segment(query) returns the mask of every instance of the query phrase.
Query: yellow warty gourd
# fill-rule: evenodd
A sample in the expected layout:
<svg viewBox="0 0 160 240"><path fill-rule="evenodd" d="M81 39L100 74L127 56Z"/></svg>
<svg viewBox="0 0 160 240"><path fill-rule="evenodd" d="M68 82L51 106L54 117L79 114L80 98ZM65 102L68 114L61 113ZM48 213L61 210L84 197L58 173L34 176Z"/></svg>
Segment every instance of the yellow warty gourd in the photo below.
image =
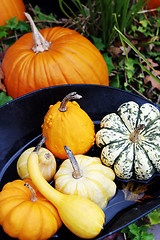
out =
<svg viewBox="0 0 160 240"><path fill-rule="evenodd" d="M104 222L105 218L105 215L101 208L99 207L92 201L79 196L66 195L54 189L43 177L40 171L38 163L38 151L39 147L42 143L43 145L44 137L43 140L39 146L31 153L28 159L28 170L31 178L33 182L38 189L41 193L43 195L57 208L59 214L62 221L69 230L73 233L79 237L87 239L93 238L97 236L100 232L103 227Z"/></svg>
<svg viewBox="0 0 160 240"><path fill-rule="evenodd" d="M50 106L48 111L44 118L44 122L42 126L42 135L46 137L45 146L51 151L55 157L62 159L66 159L67 155L64 149L64 145L69 146L74 154L84 154L94 145L95 141L95 128L93 122L89 116L80 106L76 101L72 101L70 100L80 99L82 95L80 95L75 92L72 92L65 96L61 102L59 101L55 104Z"/></svg>

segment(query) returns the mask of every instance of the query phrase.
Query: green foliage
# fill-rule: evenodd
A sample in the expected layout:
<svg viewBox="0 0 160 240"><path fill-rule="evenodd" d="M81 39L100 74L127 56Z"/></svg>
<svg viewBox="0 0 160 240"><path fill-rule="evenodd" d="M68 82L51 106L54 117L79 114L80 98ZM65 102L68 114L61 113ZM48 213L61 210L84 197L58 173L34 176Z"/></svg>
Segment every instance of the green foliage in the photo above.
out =
<svg viewBox="0 0 160 240"><path fill-rule="evenodd" d="M91 40L92 38L93 43L99 51L104 51L104 50L106 46L102 41L102 38L94 37L96 36L91 35Z"/></svg>
<svg viewBox="0 0 160 240"><path fill-rule="evenodd" d="M105 61L107 65L108 69L108 73L110 74L114 68L115 68L113 64L112 57L109 57L107 53L103 53L105 54L102 54Z"/></svg>
<svg viewBox="0 0 160 240"><path fill-rule="evenodd" d="M29 23L25 21L17 21L17 17L13 17L8 20L6 20L6 25L2 26L0 26L0 38L4 45L5 43L8 47L10 46L22 35L31 31L31 28ZM34 11L35 14L34 21L40 21L43 23L44 21L44 26L42 23L42 27L46 27L46 23L55 21L56 19L53 15L52 13L48 15L45 14L41 12L40 8L37 6L35 6Z"/></svg>
<svg viewBox="0 0 160 240"><path fill-rule="evenodd" d="M160 223L160 208L159 208L157 209L156 209L149 213L147 216L149 219L151 225L155 225Z"/></svg>
<svg viewBox="0 0 160 240"><path fill-rule="evenodd" d="M136 240L154 240L154 235L152 233L148 233L147 230L148 229L147 226L141 225L142 226L138 226L136 223L132 223L132 224L127 227L124 228L124 230L123 228L121 232L126 234L127 235L127 239Z"/></svg>
<svg viewBox="0 0 160 240"><path fill-rule="evenodd" d="M24 21L17 21L17 17L12 17L14 18L10 18L10 20L6 20L6 25L4 26L0 26L0 38L9 36L10 32L14 31L12 30L17 31L17 35L19 33L22 33L30 31L30 27L29 24L28 24Z"/></svg>
<svg viewBox="0 0 160 240"><path fill-rule="evenodd" d="M55 16L51 13L47 15L47 14L42 13L41 8L40 10L39 6L36 5L34 8L34 12L36 13L36 17L35 15L34 20L39 20L44 21L42 20L47 21L55 21L56 20Z"/></svg>
<svg viewBox="0 0 160 240"><path fill-rule="evenodd" d="M13 99L11 96L7 96L5 92L0 92L0 106L1 106L5 104Z"/></svg>
<svg viewBox="0 0 160 240"><path fill-rule="evenodd" d="M65 0L59 0L59 2L61 9L66 16L74 21L77 25L79 29L85 36L90 37L90 35L94 35L96 37L100 37L105 45L108 46L112 42L115 37L116 33L114 26L116 22L115 19L115 14L119 24L119 28L121 32L131 27L133 20L137 15L144 5L144 1L142 0L137 1L135 4L130 5L130 0L120 0L122 1L117 0L111 1L113 0L94 0L96 1L87 0L85 6L84 6L80 0L76 1L72 0L72 2L75 6L77 10L76 12L72 10L70 6L66 4ZM80 15L77 14L79 11ZM80 20L83 18L83 21Z"/></svg>
<svg viewBox="0 0 160 240"><path fill-rule="evenodd" d="M137 221L133 223L121 230L121 232L126 234L127 235L127 239L136 240L154 240L154 235L151 233L149 233L147 232L150 227L155 224L159 224L160 222L160 211L159 213L160 208L158 208L149 213L143 218L141 219L141 223ZM149 223L144 223L146 218L147 219L149 220Z"/></svg>

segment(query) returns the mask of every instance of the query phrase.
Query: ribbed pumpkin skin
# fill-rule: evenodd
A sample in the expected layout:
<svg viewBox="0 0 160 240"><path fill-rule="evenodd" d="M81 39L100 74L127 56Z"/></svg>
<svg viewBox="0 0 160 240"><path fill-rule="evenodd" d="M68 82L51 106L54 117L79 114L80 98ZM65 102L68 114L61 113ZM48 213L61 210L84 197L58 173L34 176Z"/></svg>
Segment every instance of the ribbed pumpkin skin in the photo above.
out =
<svg viewBox="0 0 160 240"><path fill-rule="evenodd" d="M73 154L83 154L87 152L91 147L94 143L95 139L95 132L94 125L92 121L89 117L86 112L81 109L78 103L74 101L72 102L69 101L66 106L67 106L67 112L61 112L58 110L60 106L61 102L57 102L55 105L51 105L44 119L44 122L42 128L43 136L47 137L46 138L45 144L47 148L52 152L55 157L62 159L66 159L67 155L64 149L65 145L69 146L70 149L72 149Z"/></svg>
<svg viewBox="0 0 160 240"><path fill-rule="evenodd" d="M28 239L37 240L44 240L50 238L58 229L62 224L59 216L54 206L38 192L36 192L38 201L34 202L30 200L31 194L29 189L27 189L24 185L26 181L33 187L33 183L29 180L23 181L25 180L15 180L15 181L7 183L3 188L0 194L0 223L5 231L9 236L17 238L21 240L30 240Z"/></svg>
<svg viewBox="0 0 160 240"><path fill-rule="evenodd" d="M8 49L2 63L2 69L5 75L4 84L5 84L9 95L15 98L38 89L51 86L69 84L87 84L108 85L109 83L107 66L101 54L95 46L91 42L76 31L60 27L56 27L52 28L47 28L39 31L48 42L52 42L48 51L46 51L36 54L31 50L33 44L32 33L25 34Z"/></svg>
<svg viewBox="0 0 160 240"><path fill-rule="evenodd" d="M25 10L25 6L22 0L1 0L0 3L1 7L0 5L0 26L6 24L6 20L10 20L8 19L15 17L16 15L17 19L18 20L25 20L26 18L24 14Z"/></svg>

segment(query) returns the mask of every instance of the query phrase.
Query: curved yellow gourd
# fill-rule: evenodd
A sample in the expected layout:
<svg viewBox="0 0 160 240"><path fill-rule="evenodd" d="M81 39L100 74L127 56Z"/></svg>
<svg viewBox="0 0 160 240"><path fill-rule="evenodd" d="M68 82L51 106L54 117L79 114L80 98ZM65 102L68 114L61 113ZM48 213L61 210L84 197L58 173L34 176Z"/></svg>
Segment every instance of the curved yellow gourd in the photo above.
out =
<svg viewBox="0 0 160 240"><path fill-rule="evenodd" d="M105 216L103 211L92 201L79 196L66 195L55 190L43 177L40 171L38 163L38 146L30 155L28 159L28 170L31 178L33 182L38 189L41 193L43 195L57 208L59 214L62 221L69 230L73 233L79 237L87 239L93 238L97 236L100 232L103 227ZM41 142L41 146L42 144L44 142Z"/></svg>

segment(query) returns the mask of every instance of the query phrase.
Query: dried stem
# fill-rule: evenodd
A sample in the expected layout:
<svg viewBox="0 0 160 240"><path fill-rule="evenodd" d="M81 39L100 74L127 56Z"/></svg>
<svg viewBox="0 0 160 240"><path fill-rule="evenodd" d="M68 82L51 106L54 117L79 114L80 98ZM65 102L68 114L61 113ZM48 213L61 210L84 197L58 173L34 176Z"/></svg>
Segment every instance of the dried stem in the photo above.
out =
<svg viewBox="0 0 160 240"><path fill-rule="evenodd" d="M46 41L42 35L40 33L36 27L34 23L34 22L31 17L28 13L24 13L26 17L30 23L33 35L33 40L34 44L32 50L36 53L38 53L46 51L49 49L51 42Z"/></svg>
<svg viewBox="0 0 160 240"><path fill-rule="evenodd" d="M68 146L64 146L64 148L67 154L68 158L69 158L73 168L73 177L76 179L78 179L82 177L82 175L78 164L77 161L72 152L69 148Z"/></svg>
<svg viewBox="0 0 160 240"><path fill-rule="evenodd" d="M144 129L145 125L143 124L139 125L134 131L134 132L131 133L130 136L130 140L134 143L138 143L141 139L140 138L140 134L139 134L142 129Z"/></svg>
<svg viewBox="0 0 160 240"><path fill-rule="evenodd" d="M59 108L59 111L63 112L67 111L67 106L66 108L67 103L69 100L78 99L82 98L83 97L75 92L72 92L67 95L65 96L67 97L64 97Z"/></svg>
<svg viewBox="0 0 160 240"><path fill-rule="evenodd" d="M30 190L31 194L30 200L34 202L37 201L37 198L35 190L31 187L29 183L25 183L24 186L28 188Z"/></svg>

